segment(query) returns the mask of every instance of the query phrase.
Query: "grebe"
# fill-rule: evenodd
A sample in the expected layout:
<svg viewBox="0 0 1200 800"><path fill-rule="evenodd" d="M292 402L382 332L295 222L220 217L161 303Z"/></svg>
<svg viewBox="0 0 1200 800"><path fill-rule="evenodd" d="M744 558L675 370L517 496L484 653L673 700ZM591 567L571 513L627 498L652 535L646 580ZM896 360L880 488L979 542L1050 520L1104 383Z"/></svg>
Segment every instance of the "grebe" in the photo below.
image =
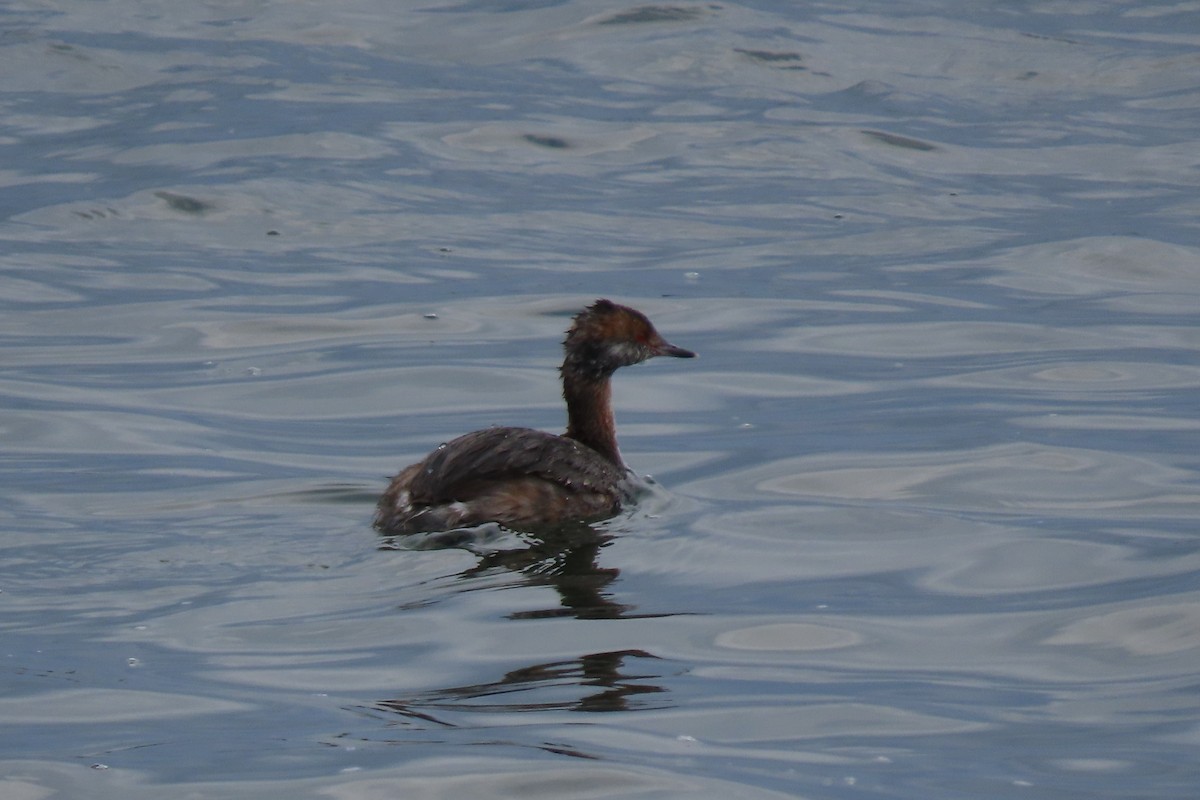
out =
<svg viewBox="0 0 1200 800"><path fill-rule="evenodd" d="M525 530L575 521L596 521L618 513L628 472L617 446L609 380L616 369L658 356L693 358L695 353L666 342L643 313L601 298L576 315L563 343L565 356L560 370L569 421L564 435L517 427L496 427L469 433L438 447L423 460L396 474L379 502L373 525L384 534L438 531L490 522Z"/></svg>

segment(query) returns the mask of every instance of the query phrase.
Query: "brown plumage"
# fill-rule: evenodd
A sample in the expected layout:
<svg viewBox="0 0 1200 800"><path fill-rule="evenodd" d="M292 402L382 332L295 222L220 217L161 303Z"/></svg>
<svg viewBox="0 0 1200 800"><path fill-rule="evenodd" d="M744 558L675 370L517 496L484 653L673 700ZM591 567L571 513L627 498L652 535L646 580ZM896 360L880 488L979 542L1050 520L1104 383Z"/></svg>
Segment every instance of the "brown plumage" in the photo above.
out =
<svg viewBox="0 0 1200 800"><path fill-rule="evenodd" d="M526 428L502 427L471 432L438 447L423 460L404 469L391 482L379 502L374 524L382 533L393 534L444 530L491 521L524 530L576 521L596 521L619 512L628 473L617 446L611 402L610 378L616 369L658 356L690 358L696 354L667 343L640 311L600 299L576 315L564 341L564 361L560 370L568 413L568 428L562 436Z"/></svg>

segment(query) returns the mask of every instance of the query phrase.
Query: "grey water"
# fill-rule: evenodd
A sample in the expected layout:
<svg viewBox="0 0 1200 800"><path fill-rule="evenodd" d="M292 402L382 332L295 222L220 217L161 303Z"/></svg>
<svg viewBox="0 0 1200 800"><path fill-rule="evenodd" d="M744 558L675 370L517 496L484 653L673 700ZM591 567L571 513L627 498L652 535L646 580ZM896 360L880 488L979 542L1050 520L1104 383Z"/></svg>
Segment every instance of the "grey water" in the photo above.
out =
<svg viewBox="0 0 1200 800"><path fill-rule="evenodd" d="M1188 798L1200 789L1200 11L1194 3L1045 0L1015 3L555 2L17 2L0 11L0 798L50 798L1004 798ZM599 296L633 304L698 359L622 370L614 386L622 453L657 490L616 520L550 537L492 531L456 540L381 539L369 524L387 476L452 436L494 423L562 428L556 368L569 315Z"/></svg>

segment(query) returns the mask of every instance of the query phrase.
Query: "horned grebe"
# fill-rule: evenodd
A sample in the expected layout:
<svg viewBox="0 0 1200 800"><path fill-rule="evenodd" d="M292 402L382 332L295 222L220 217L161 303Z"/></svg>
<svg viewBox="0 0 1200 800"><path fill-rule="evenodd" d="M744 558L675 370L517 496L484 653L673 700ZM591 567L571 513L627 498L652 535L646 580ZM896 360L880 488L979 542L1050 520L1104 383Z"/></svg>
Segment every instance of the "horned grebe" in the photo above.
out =
<svg viewBox="0 0 1200 800"><path fill-rule="evenodd" d="M563 343L565 355L560 371L568 414L568 427L562 436L528 428L496 427L469 433L440 446L423 460L404 469L391 482L379 502L374 524L381 533L396 534L445 530L493 521L520 530L580 521L597 521L620 511L623 483L629 474L617 447L609 381L615 369L659 356L691 358L696 354L666 342L643 313L602 298L576 315Z"/></svg>

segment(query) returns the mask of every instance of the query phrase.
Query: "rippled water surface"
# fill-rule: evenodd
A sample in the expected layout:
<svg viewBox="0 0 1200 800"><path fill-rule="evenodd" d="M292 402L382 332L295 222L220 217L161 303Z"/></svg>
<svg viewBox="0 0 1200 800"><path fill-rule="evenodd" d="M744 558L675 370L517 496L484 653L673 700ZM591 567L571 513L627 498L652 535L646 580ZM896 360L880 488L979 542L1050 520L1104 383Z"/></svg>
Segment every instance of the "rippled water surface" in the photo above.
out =
<svg viewBox="0 0 1200 800"><path fill-rule="evenodd" d="M1200 315L1200 10L1192 3L689 3L64 2L0 8L0 756L0 796L8 800L55 798L1023 798L1188 798L1200 793ZM368 525L385 477L445 439L493 423L559 429L558 345L571 313L600 295L634 304L700 360L657 362L618 374L615 389L623 454L659 488L618 520L540 538L487 529L470 538L381 540Z"/></svg>

